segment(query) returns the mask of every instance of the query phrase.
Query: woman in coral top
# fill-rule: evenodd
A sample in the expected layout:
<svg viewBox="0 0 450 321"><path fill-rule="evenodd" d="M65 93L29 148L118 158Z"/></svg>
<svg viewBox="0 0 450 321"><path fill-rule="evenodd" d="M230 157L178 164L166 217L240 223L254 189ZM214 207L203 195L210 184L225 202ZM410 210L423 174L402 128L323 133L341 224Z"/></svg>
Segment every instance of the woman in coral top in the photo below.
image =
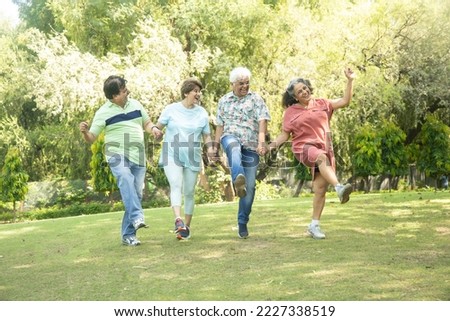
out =
<svg viewBox="0 0 450 321"><path fill-rule="evenodd" d="M332 143L330 125L330 120L334 111L340 108L348 106L351 100L355 75L350 68L346 68L344 72L347 79L347 85L342 98L332 99L312 98L313 89L309 80L301 78L292 79L283 95L282 102L285 112L283 117L282 132L269 147L276 148L292 137L292 150L296 158L305 165L311 168L313 179L313 188L314 192L312 221L308 228L308 232L314 239L322 239L326 236L321 230L319 224L325 203L325 196L329 184L333 185L342 204L348 201L353 187L349 184L343 185L339 183L335 173L335 160Z"/></svg>

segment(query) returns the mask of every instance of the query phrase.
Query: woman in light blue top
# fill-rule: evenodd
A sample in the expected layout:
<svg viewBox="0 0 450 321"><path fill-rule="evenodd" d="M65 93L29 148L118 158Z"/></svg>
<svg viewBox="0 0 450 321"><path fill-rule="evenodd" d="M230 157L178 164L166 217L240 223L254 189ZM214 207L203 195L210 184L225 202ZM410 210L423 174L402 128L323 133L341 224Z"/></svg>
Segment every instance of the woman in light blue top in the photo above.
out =
<svg viewBox="0 0 450 321"><path fill-rule="evenodd" d="M194 210L194 194L199 171L202 169L202 141L209 146L207 152L214 155L211 140L208 114L204 108L200 106L201 91L203 87L200 81L194 78L189 78L182 83L181 90L181 101L166 106L162 112L155 127L160 130L166 127L159 163L163 167L170 186L170 199L175 219L175 232L178 239L186 239L190 237L190 228L192 217ZM184 208L185 220L183 221L181 217L181 203L184 195Z"/></svg>

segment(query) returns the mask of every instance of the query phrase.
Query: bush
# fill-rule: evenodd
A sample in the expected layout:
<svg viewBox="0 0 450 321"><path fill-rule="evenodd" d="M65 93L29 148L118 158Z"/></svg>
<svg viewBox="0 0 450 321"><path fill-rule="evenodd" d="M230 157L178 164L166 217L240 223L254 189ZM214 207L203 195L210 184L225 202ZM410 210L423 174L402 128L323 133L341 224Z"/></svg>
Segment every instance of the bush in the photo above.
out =
<svg viewBox="0 0 450 321"><path fill-rule="evenodd" d="M195 194L195 204L201 204L216 203L224 201L225 188L230 179L230 175L227 174L220 170L214 168L208 167L204 170L208 178L206 187L201 186L197 186Z"/></svg>
<svg viewBox="0 0 450 321"><path fill-rule="evenodd" d="M49 208L32 210L24 213L20 219L23 220L37 220L57 218L74 216L94 214L100 213L104 213L114 211L114 207L110 204L93 202L94 203L80 204L76 204L64 207L64 208L53 207Z"/></svg>
<svg viewBox="0 0 450 321"><path fill-rule="evenodd" d="M278 199L292 196L292 191L283 184L281 185L274 185L263 181L259 181L256 186L256 190L255 199L258 200L263 200Z"/></svg>

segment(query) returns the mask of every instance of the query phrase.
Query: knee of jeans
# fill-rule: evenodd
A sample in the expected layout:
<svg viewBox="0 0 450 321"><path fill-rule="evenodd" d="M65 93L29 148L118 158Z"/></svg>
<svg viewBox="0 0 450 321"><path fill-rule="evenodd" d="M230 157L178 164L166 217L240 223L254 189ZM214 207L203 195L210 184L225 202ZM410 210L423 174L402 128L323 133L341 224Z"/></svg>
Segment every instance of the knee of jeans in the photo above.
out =
<svg viewBox="0 0 450 321"><path fill-rule="evenodd" d="M222 136L221 142L223 146L227 148L240 147L240 143L236 137L232 135L227 135L223 137Z"/></svg>

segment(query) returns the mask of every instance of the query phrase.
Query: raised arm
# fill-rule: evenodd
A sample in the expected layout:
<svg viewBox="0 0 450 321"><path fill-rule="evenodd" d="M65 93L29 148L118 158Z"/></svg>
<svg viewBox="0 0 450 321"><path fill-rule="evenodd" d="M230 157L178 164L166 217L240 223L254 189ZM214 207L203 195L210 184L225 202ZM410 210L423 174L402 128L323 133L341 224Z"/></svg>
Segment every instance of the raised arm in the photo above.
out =
<svg viewBox="0 0 450 321"><path fill-rule="evenodd" d="M341 98L335 99L330 101L331 105L334 110L344 107L348 106L350 104L353 93L353 80L354 80L356 76L354 72L349 68L345 68L344 72L347 79L347 84L344 92L344 96Z"/></svg>

